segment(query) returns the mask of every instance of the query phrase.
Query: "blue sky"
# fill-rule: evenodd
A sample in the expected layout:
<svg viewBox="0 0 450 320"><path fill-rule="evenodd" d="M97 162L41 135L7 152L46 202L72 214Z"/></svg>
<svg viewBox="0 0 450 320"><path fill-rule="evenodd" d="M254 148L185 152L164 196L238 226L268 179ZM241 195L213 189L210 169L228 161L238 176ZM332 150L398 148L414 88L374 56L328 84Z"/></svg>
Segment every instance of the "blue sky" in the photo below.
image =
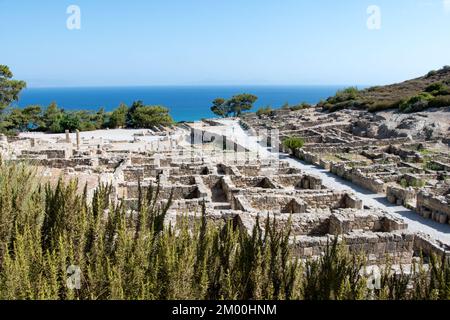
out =
<svg viewBox="0 0 450 320"><path fill-rule="evenodd" d="M417 76L450 63L450 5L448 0L228 0L70 0L0 0L0 64L9 64L16 77L27 81L30 87L57 86L162 85L199 85L284 84L361 85L392 83ZM81 30L67 30L67 7L73 4L81 8ZM367 9L369 5L377 5L381 10L381 30L369 30L366 23L368 18Z"/></svg>

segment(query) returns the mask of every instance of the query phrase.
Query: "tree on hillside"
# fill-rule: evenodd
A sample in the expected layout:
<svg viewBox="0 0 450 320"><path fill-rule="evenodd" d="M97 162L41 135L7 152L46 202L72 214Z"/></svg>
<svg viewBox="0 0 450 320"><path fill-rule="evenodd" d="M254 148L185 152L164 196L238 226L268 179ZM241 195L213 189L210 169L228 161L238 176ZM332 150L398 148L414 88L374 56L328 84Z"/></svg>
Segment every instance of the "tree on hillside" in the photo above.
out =
<svg viewBox="0 0 450 320"><path fill-rule="evenodd" d="M221 117L227 117L229 114L229 109L227 105L226 104L226 100L222 98L218 98L213 101L213 106L211 107L211 111L215 114Z"/></svg>
<svg viewBox="0 0 450 320"><path fill-rule="evenodd" d="M229 105L230 110L234 115L235 116L240 116L243 111L251 110L252 109L254 104L257 100L259 98L254 95L248 94L242 94L234 96L229 100L227 102L228 107Z"/></svg>
<svg viewBox="0 0 450 320"><path fill-rule="evenodd" d="M46 131L55 132L61 132L62 130L60 124L60 119L61 121L63 114L63 110L59 109L56 103L52 102L46 109L43 115L44 130Z"/></svg>
<svg viewBox="0 0 450 320"><path fill-rule="evenodd" d="M173 120L169 114L169 110L162 106L149 106L143 105L140 101L131 107L128 113L129 123L128 121L128 126L135 128L150 128L157 125L168 126L173 124Z"/></svg>
<svg viewBox="0 0 450 320"><path fill-rule="evenodd" d="M22 109L20 108L11 108L3 115L1 123L1 127L3 132L12 133L19 131L26 131L35 129L40 127L44 124L41 119L41 107L37 105L31 105Z"/></svg>
<svg viewBox="0 0 450 320"><path fill-rule="evenodd" d="M95 124L95 129L101 129L105 123L106 115L105 109L102 107L101 107L94 116L93 118L94 126Z"/></svg>
<svg viewBox="0 0 450 320"><path fill-rule="evenodd" d="M0 112L10 105L13 101L17 101L19 97L20 91L26 87L26 83L24 81L16 80L12 80L13 75L8 66L4 65L0 65Z"/></svg>
<svg viewBox="0 0 450 320"><path fill-rule="evenodd" d="M24 131L26 128L27 122L23 113L22 114L22 110L17 108L12 108L14 109L9 110L2 120L2 129L7 131L8 132Z"/></svg>
<svg viewBox="0 0 450 320"><path fill-rule="evenodd" d="M41 127L42 127L43 123L42 118L42 110L41 106L37 105L32 105L25 107L22 111L22 112L27 123L27 128L25 129L35 129Z"/></svg>
<svg viewBox="0 0 450 320"><path fill-rule="evenodd" d="M144 107L144 105L143 101L139 100L133 102L126 115L126 126L129 127L134 127L134 124L133 115L139 107Z"/></svg>
<svg viewBox="0 0 450 320"><path fill-rule="evenodd" d="M128 110L129 110L127 105L123 103L121 103L118 107L118 108L114 110L111 114L109 118L108 126L111 128L122 128L126 126Z"/></svg>
<svg viewBox="0 0 450 320"><path fill-rule="evenodd" d="M78 129L79 130L81 126L81 122L79 117L76 114L72 113L64 113L59 123L60 125L60 132L64 132L66 130L72 131L72 132Z"/></svg>
<svg viewBox="0 0 450 320"><path fill-rule="evenodd" d="M218 98L213 101L213 105L210 110L215 114L221 117L229 117L230 115L239 116L241 115L243 111L251 110L255 102L257 101L258 97L250 94L242 94L233 96L230 100L225 100L222 98Z"/></svg>

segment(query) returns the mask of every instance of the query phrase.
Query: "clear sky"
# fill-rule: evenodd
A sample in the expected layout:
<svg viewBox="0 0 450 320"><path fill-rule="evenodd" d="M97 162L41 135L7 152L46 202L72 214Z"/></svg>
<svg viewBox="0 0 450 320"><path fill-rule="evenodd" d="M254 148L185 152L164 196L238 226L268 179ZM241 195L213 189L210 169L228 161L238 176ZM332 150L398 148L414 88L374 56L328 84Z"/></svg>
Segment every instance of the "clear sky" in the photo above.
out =
<svg viewBox="0 0 450 320"><path fill-rule="evenodd" d="M0 0L0 63L9 65L16 77L27 81L30 87L53 86L173 85L308 84L323 84L362 85L391 83L417 76L450 63L450 0L444 0L173 0ZM81 10L81 30L69 30L66 26L68 5L78 5ZM370 5L377 5L381 11L381 30L370 30L367 26L368 15L367 10Z"/></svg>

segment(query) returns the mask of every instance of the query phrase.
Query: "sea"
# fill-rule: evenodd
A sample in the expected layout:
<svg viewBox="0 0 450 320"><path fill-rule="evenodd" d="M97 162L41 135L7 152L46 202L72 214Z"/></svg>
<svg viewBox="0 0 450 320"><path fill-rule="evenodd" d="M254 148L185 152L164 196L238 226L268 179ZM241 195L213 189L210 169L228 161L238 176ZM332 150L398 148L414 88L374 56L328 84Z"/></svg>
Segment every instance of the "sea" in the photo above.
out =
<svg viewBox="0 0 450 320"><path fill-rule="evenodd" d="M55 101L60 108L67 110L88 110L95 111L102 107L107 111L112 111L121 103L131 105L133 101L141 100L147 105L161 105L168 108L172 117L177 121L195 121L204 118L210 118L215 116L210 110L213 99L220 97L226 99L240 93L249 93L258 96L254 111L261 107L270 106L275 109L280 107L286 103L293 105L303 102L314 104L335 94L337 90L344 88L344 86L158 86L146 87L81 87L59 88L28 88L23 91L16 106L23 107L30 105L40 105L44 107Z"/></svg>

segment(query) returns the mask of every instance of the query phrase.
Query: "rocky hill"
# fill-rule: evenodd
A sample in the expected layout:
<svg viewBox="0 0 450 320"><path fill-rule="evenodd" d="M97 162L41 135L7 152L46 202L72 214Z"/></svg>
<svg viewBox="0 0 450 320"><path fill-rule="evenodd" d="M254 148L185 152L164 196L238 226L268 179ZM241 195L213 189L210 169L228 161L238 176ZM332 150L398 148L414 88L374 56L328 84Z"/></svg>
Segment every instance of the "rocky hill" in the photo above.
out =
<svg viewBox="0 0 450 320"><path fill-rule="evenodd" d="M398 109L405 113L417 112L430 108L450 107L450 66L446 66L441 69L436 71L430 71L427 75L400 83L389 85L372 87L367 89L361 90L352 87L338 92L335 96L329 98L325 101L320 102L318 106L332 112L339 110L351 108L368 110L372 112L389 109Z"/></svg>

